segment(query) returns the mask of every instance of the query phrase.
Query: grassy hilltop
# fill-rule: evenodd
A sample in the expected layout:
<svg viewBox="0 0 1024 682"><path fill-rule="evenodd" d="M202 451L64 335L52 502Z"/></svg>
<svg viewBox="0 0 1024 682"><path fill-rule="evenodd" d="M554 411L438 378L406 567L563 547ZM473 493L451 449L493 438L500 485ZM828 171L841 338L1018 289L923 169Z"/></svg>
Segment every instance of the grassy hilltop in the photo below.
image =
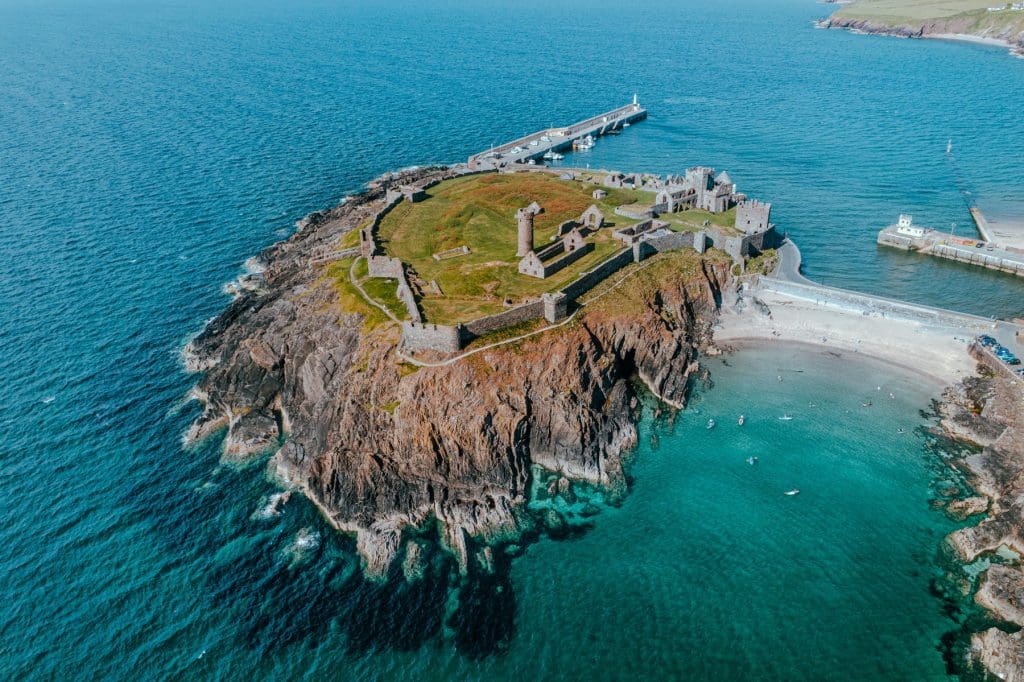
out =
<svg viewBox="0 0 1024 682"><path fill-rule="evenodd" d="M483 174L448 180L428 190L426 200L416 203L402 202L382 220L378 236L384 251L410 265L420 279L437 283L439 291L426 291L418 301L426 321L449 325L505 310L505 302L519 303L562 288L624 247L612 234L613 230L638 222L614 213L617 205L651 206L655 197L652 192L619 188L605 188L598 184L604 174L583 175L575 181L562 180L546 172L522 172L509 174ZM535 243L537 250L554 241L560 222L578 218L592 203L605 214L605 227L585 237L594 246L591 252L544 280L518 274L516 210L536 200L545 210L535 218ZM734 229L735 209L715 215L694 209L661 217L676 231L697 231L706 221L729 233ZM432 254L469 246L469 253L437 261ZM401 316L401 305L372 293L375 299ZM591 195L599 187L608 193L599 201ZM368 279L363 286L374 285Z"/></svg>
<svg viewBox="0 0 1024 682"><path fill-rule="evenodd" d="M858 0L837 11L831 18L832 26L858 28L868 31L889 32L921 36L948 34L960 34L1004 40L1015 45L1024 44L1024 11L1006 9L990 13L987 8L1001 7L1007 4L998 0Z"/></svg>

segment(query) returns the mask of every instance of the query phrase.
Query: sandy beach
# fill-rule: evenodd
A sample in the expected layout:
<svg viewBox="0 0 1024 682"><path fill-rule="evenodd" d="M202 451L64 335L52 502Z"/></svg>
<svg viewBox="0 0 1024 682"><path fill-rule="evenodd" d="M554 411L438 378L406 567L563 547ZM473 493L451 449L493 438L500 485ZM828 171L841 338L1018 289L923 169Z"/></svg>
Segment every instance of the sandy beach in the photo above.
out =
<svg viewBox="0 0 1024 682"><path fill-rule="evenodd" d="M714 330L714 340L721 346L741 346L745 343L771 341L814 345L822 349L865 356L911 370L936 383L946 385L972 373L976 364L968 353L968 344L981 331L959 327L944 326L878 316L866 315L862 312L819 303L772 291L759 290L741 295L724 305L720 319Z"/></svg>
<svg viewBox="0 0 1024 682"><path fill-rule="evenodd" d="M923 37L930 39L950 40L980 44L998 47L1010 48L1015 47L1006 40L966 34L930 34Z"/></svg>

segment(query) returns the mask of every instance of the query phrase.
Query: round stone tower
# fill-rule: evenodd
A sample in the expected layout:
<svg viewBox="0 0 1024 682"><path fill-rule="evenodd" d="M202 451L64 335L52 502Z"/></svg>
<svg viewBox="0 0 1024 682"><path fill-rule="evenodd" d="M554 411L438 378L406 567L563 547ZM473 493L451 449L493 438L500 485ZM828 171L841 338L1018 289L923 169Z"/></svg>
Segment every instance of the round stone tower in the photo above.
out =
<svg viewBox="0 0 1024 682"><path fill-rule="evenodd" d="M522 257L533 251L534 237L534 216L533 212L525 208L519 208L516 214L518 229L518 245L517 256Z"/></svg>

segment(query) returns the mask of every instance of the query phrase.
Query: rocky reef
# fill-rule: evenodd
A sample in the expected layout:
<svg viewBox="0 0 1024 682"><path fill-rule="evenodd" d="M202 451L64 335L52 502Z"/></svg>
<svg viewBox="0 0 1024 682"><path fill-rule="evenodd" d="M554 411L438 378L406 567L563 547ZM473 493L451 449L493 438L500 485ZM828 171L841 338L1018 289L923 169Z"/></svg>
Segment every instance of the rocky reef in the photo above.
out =
<svg viewBox="0 0 1024 682"><path fill-rule="evenodd" d="M972 562L982 557L990 558L999 553L1010 556L1006 563L995 563L987 569L975 594L975 600L1003 624L971 635L971 654L988 670L1002 679L1024 680L1024 635L1020 630L1024 625L1024 574L1018 555L1024 552L1024 381L1013 377L1005 368L978 349L973 350L979 362L979 376L968 378L946 391L942 408L943 426L949 434L982 446L981 452L968 456L962 463L978 496L957 502L960 513L981 513L988 507L988 515L979 524L959 529L948 540L962 562Z"/></svg>
<svg viewBox="0 0 1024 682"><path fill-rule="evenodd" d="M206 406L188 435L194 440L226 428L224 456L238 458L273 449L272 468L285 484L306 494L338 530L353 533L368 576L383 576L395 565L414 575L422 537L434 533L465 571L473 560L486 567L491 543L515 541L538 523L526 510L538 472L545 472L550 494L571 496L574 484L582 482L616 496L627 489L622 459L636 439L637 400L635 378L670 405L684 405L699 348L706 343L729 272L727 260L675 252L654 258L620 286L554 330L436 366L415 366L400 357L398 325L386 319L371 324L372 313L344 288L354 250L344 248L344 237L363 223L385 202L385 187L376 182L366 191L331 210L302 220L295 236L262 252L258 286L238 287L235 301L187 346L184 358L189 369L204 373L194 393ZM446 169L408 170L399 180L411 183Z"/></svg>

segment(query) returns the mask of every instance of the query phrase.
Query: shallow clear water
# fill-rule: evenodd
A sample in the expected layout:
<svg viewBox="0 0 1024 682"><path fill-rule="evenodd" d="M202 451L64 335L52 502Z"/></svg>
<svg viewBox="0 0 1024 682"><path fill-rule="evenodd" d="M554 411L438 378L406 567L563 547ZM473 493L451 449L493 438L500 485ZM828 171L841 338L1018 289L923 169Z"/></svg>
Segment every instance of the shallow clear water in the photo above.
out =
<svg viewBox="0 0 1024 682"><path fill-rule="evenodd" d="M242 677L253 667L284 676L344 670L359 678L400 677L429 664L433 676L553 675L570 667L604 679L635 669L694 675L819 676L861 662L866 677L929 677L943 674L934 644L944 625L926 588L938 541L948 525L925 504L934 475L920 444L855 411L849 439L840 412L820 422L793 420L791 434L753 420L741 436L793 439L759 467L732 466L746 446L724 427L706 433L688 412L655 452L639 447L633 492L621 508L606 509L579 538L531 545L498 584L482 584L452 626L441 624L451 594L440 558L425 587L368 587L358 579L348 540L326 531L315 513L298 500L277 520L251 519L273 491L259 464L241 470L219 466L215 443L182 452L178 440L197 409L180 401L193 380L182 373L177 354L184 340L227 303L219 289L257 249L288 234L294 219L332 203L382 171L417 163L451 160L541 126L575 120L640 94L652 116L573 162L663 172L701 163L727 168L744 191L775 202L774 220L800 242L809 275L829 283L987 314L1022 314L1019 279L875 248L874 231L904 210L923 223L968 232L964 190L995 215L1015 211L1024 188L1017 95L1024 90L1024 62L980 46L893 40L813 30L810 23L827 9L802 0L624 5L620 3L391 3L384 9L350 2L238 3L2 0L0 6L0 372L5 389L0 417L0 475L7 504L0 539L0 665L6 676L163 675ZM717 368L718 386L702 402L762 414L765 391ZM911 423L927 401L923 390L872 410ZM320 532L318 547L288 551L303 527ZM835 377L803 373L807 393L829 389ZM850 461L801 471L800 465L846 452ZM851 611L827 619L810 595ZM762 515L788 531L767 543ZM789 484L806 490L794 499L774 495ZM946 139L954 138L955 163L944 157Z"/></svg>

